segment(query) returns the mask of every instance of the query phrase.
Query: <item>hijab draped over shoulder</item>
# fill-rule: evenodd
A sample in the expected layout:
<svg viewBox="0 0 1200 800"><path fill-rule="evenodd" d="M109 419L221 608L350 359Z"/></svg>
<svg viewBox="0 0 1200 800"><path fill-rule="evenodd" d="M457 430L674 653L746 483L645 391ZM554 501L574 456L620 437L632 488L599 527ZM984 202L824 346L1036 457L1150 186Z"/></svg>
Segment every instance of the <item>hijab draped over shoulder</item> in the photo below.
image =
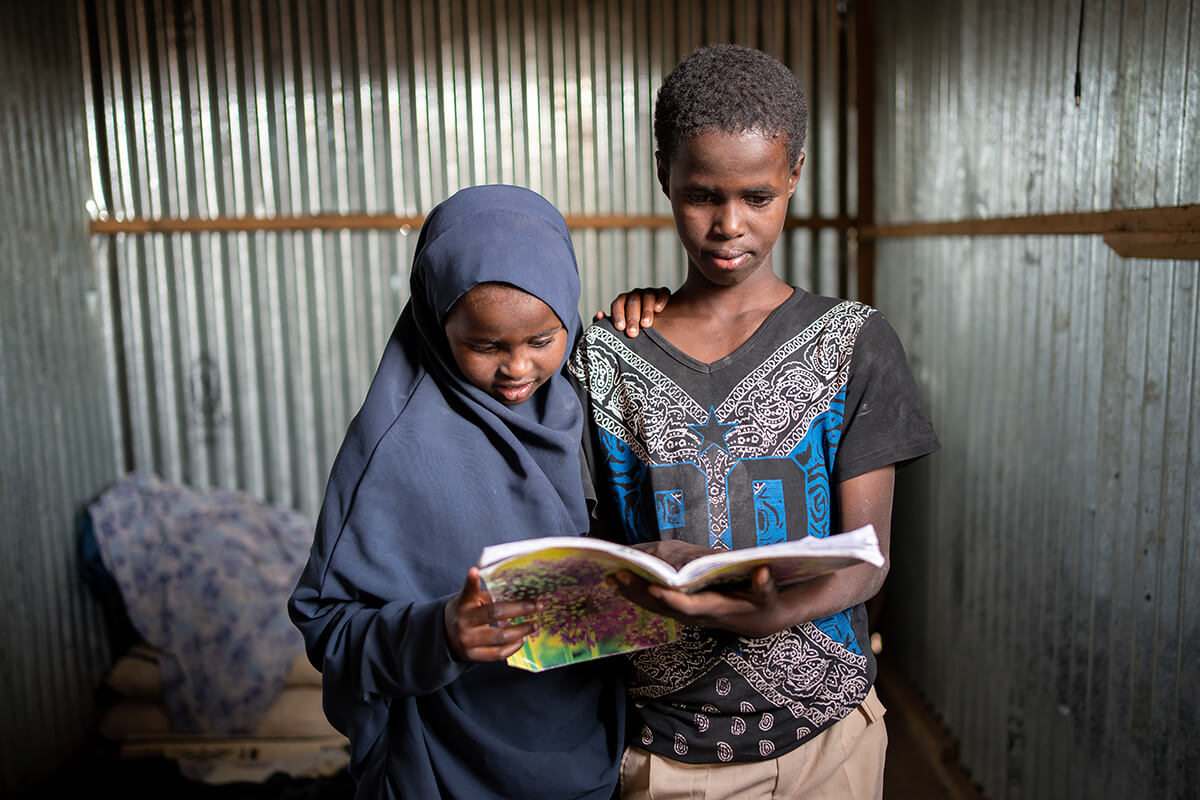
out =
<svg viewBox="0 0 1200 800"><path fill-rule="evenodd" d="M562 369L522 405L507 407L464 379L454 363L442 324L458 298L480 283L501 281L542 299L564 323L570 346L579 337L579 280L573 248L562 215L537 193L513 186L483 186L461 190L431 211L418 237L411 278L411 296L394 329L360 411L352 421L332 468L308 563L289 602L290 617L303 633L310 659L322 671L326 714L352 740L351 770L359 784L359 797L609 797L616 782L616 762L621 752L622 692L604 661L533 674L498 663L472 664L455 661L448 648L443 619L445 603L458 591L484 545L520 539L586 533L588 524L580 460L582 409Z"/></svg>

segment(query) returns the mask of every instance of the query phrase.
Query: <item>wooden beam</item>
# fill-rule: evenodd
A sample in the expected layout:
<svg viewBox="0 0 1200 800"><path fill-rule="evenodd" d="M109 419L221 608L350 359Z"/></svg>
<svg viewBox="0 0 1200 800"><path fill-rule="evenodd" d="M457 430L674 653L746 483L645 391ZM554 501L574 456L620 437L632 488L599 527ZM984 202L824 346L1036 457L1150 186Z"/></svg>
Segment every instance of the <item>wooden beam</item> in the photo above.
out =
<svg viewBox="0 0 1200 800"><path fill-rule="evenodd" d="M419 229L425 216L367 215L302 215L300 216L199 218L201 217L160 218L100 219L91 221L90 232L95 235L122 234L229 233L238 232L337 230L396 230L406 232Z"/></svg>
<svg viewBox="0 0 1200 800"><path fill-rule="evenodd" d="M1114 232L1105 234L1103 238L1105 243L1120 256L1127 258L1173 259L1188 260L1200 259L1200 232L1179 233L1175 232Z"/></svg>
<svg viewBox="0 0 1200 800"><path fill-rule="evenodd" d="M396 230L406 233L418 230L425 220L423 215L404 216L377 214L292 215L268 217L227 217L205 218L194 217L160 218L100 219L91 221L90 231L93 235L264 232L331 230ZM568 215L564 217L570 229L637 230L674 228L674 217L659 215ZM856 226L856 219L842 216L830 218L808 217L788 217L784 223L785 229L803 228L812 229L830 228L848 230Z"/></svg>
<svg viewBox="0 0 1200 800"><path fill-rule="evenodd" d="M874 238L945 236L1047 235L1106 234L1124 232L1178 232L1183 233L1200 231L1200 203L1181 206L1130 209L961 220L875 224L861 226L859 237Z"/></svg>

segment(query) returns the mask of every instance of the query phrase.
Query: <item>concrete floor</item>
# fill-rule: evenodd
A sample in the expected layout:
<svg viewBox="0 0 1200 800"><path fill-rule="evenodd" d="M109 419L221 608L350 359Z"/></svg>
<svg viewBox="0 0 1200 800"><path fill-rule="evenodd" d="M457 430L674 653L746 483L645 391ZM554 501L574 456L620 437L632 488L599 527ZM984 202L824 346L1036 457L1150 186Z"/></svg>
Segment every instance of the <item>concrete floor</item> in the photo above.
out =
<svg viewBox="0 0 1200 800"><path fill-rule="evenodd" d="M876 689L887 710L884 717L888 732L888 748L884 777L884 800L985 800L984 795L957 758L957 744L950 733L932 711L917 689L884 652L877 655L879 667Z"/></svg>
<svg viewBox="0 0 1200 800"><path fill-rule="evenodd" d="M889 738L884 780L884 800L987 800L956 758L957 745L945 726L938 720L911 681L899 671L885 651L876 656L880 665L876 688L887 710L885 718ZM343 800L353 793L352 781L344 774L321 780L289 780L281 776L262 785L241 784L218 787L183 780L172 763L152 760L139 762L119 761L103 755L85 762L54 783L52 794L38 792L37 796L72 796L88 787L104 786L119 787L125 800L159 800L165 796L177 800Z"/></svg>

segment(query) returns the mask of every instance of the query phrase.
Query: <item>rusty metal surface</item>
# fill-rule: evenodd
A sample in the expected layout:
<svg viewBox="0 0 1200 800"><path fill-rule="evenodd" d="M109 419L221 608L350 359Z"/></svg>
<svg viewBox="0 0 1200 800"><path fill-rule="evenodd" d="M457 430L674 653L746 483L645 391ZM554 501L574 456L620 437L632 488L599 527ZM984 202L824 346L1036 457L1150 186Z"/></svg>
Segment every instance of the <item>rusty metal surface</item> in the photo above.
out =
<svg viewBox="0 0 1200 800"><path fill-rule="evenodd" d="M1195 654L1200 643L1200 416L1200 313L1197 260L1123 260L1095 236L967 236L880 240L876 301L900 332L946 448L901 479L889 611L892 647L958 738L963 759L990 798L1191 798L1200 774L1200 725ZM1200 129L1200 7L1194 2L1087 2L1083 14L1081 103L1075 107L1073 89L1080 3L877 3L877 220L892 223L1179 205L1200 202L1196 131Z"/></svg>
<svg viewBox="0 0 1200 800"><path fill-rule="evenodd" d="M650 117L654 91L676 61L704 42L733 41L761 47L792 66L813 94L812 139L792 214L833 216L842 205L829 183L840 153L835 127L838 5L832 0L728 2L527 0L287 2L276 0L159 3L146 0L84 0L43 4L8 3L0 57L4 71L0 179L9 212L0 229L4 273L0 304L0 413L9 459L1 471L0 500L6 519L0 569L6 606L14 611L0 654L6 685L2 780L8 789L66 758L94 713L92 692L109 657L100 618L77 580L73 513L124 469L149 469L171 482L235 488L315 516L327 470L405 298L413 231L353 231L119 234L87 238L87 219L361 213L422 214L461 185L501 181L525 184L544 193L567 214L670 214L654 178ZM628 286L678 283L684 262L672 229L577 231L586 317ZM785 233L775 258L787 278L811 290L834 291L840 232L798 229Z"/></svg>
<svg viewBox="0 0 1200 800"><path fill-rule="evenodd" d="M87 233L89 183L81 60L73 7L7 3L0 33L0 197L4 198L0 230L0 435L4 457L0 477L0 598L6 615L0 638L0 795L15 796L58 768L61 758L81 745L94 718L93 692L107 664L108 650L98 611L80 578L74 513L115 477L119 458L108 422L109 409L98 337L101 327L98 295Z"/></svg>
<svg viewBox="0 0 1200 800"><path fill-rule="evenodd" d="M536 189L569 214L671 214L654 176L651 119L654 92L676 61L707 41L733 41L761 47L792 66L813 94L813 116L807 164L791 213L837 215L836 56L837 3L766 0L751 3L510 0L448 4L430 1L164 3L107 1L82 5L93 89L89 105L97 218L382 213L419 216L462 185L508 181ZM196 485L229 485L315 515L329 464L406 296L413 232L314 231L113 235L98 250L98 267L112 288L102 297L115 430L129 466L152 468L168 479ZM584 290L581 312L588 318L625 287L679 284L685 263L673 229L574 231ZM775 257L788 278L811 290L836 291L839 232L796 229L784 234Z"/></svg>

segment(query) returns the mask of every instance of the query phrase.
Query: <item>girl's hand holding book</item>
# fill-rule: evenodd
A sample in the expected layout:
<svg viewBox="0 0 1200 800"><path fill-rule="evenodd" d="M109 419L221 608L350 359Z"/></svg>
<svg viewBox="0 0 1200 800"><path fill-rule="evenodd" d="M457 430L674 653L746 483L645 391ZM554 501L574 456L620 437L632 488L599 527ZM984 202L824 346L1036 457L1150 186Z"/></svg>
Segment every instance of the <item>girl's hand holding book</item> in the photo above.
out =
<svg viewBox="0 0 1200 800"><path fill-rule="evenodd" d="M535 615L539 609L538 603L531 601L508 601L496 603L482 585L477 567L471 567L461 591L446 603L444 616L447 639L452 654L457 660L477 662L503 661L521 648L525 637L538 629L537 621L515 621Z"/></svg>

